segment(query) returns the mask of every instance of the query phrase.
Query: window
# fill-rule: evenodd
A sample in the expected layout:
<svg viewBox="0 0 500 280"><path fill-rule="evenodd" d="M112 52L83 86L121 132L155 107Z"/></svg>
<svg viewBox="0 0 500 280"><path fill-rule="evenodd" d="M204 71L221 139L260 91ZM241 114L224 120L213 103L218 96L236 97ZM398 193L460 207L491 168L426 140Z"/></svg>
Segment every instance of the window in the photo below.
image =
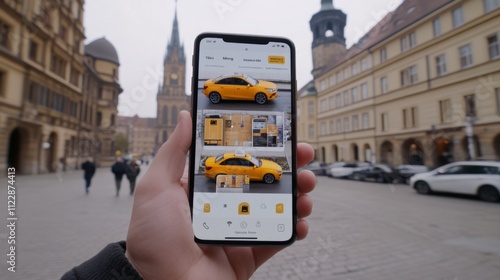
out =
<svg viewBox="0 0 500 280"><path fill-rule="evenodd" d="M349 92L348 91L344 91L343 94L343 100L344 106L346 106L350 104L349 96Z"/></svg>
<svg viewBox="0 0 500 280"><path fill-rule="evenodd" d="M418 76L417 67L418 66L414 65L405 70L401 71L401 86L405 86L417 83L418 81Z"/></svg>
<svg viewBox="0 0 500 280"><path fill-rule="evenodd" d="M320 135L323 136L327 134L327 127L326 122L321 122L320 127Z"/></svg>
<svg viewBox="0 0 500 280"><path fill-rule="evenodd" d="M353 76L359 73L358 64L359 63L354 63L352 66L352 74Z"/></svg>
<svg viewBox="0 0 500 280"><path fill-rule="evenodd" d="M484 8L486 13L490 12L496 9L500 6L500 1L498 0L484 0Z"/></svg>
<svg viewBox="0 0 500 280"><path fill-rule="evenodd" d="M342 124L340 119L336 120L336 133L341 133L343 131L342 128Z"/></svg>
<svg viewBox="0 0 500 280"><path fill-rule="evenodd" d="M405 37L401 38L401 52L404 52L408 50L409 48L408 43L408 39L405 35Z"/></svg>
<svg viewBox="0 0 500 280"><path fill-rule="evenodd" d="M465 96L465 110L466 116L475 117L477 116L477 113L475 103L475 94L473 94Z"/></svg>
<svg viewBox="0 0 500 280"><path fill-rule="evenodd" d="M359 101L358 98L359 100L358 93L358 89L359 88L355 87L351 89L351 102L354 103Z"/></svg>
<svg viewBox="0 0 500 280"><path fill-rule="evenodd" d="M447 71L446 66L446 59L445 54L441 54L435 58L436 62L436 66L437 76L441 76L446 74Z"/></svg>
<svg viewBox="0 0 500 280"><path fill-rule="evenodd" d="M387 53L386 48L384 48L380 50L380 57L381 63L385 62L387 59Z"/></svg>
<svg viewBox="0 0 500 280"><path fill-rule="evenodd" d="M8 25L4 22L0 20L0 46L2 46L6 48L9 48L9 38L8 38L10 30L10 26Z"/></svg>
<svg viewBox="0 0 500 280"><path fill-rule="evenodd" d="M409 35L409 42L410 48L412 48L416 46L417 45L417 41L416 34L415 32L411 32Z"/></svg>
<svg viewBox="0 0 500 280"><path fill-rule="evenodd" d="M488 43L488 47L490 60L496 59L500 57L500 50L498 41L498 37L496 34L487 38Z"/></svg>
<svg viewBox="0 0 500 280"><path fill-rule="evenodd" d="M96 124L97 126L101 126L102 122L102 113L100 112L97 113Z"/></svg>
<svg viewBox="0 0 500 280"><path fill-rule="evenodd" d="M314 108L314 103L313 101L309 101L308 104L308 114L310 117L315 115Z"/></svg>
<svg viewBox="0 0 500 280"><path fill-rule="evenodd" d="M440 109L441 123L446 123L451 122L452 118L452 112L451 103L450 99L445 99L447 100L443 100L439 101L440 105Z"/></svg>
<svg viewBox="0 0 500 280"><path fill-rule="evenodd" d="M360 87L361 89L361 99L363 99L363 100L368 98L368 90L367 83L362 83Z"/></svg>
<svg viewBox="0 0 500 280"><path fill-rule="evenodd" d="M327 87L327 85L326 80L322 80L321 82L320 80L320 84L319 87L320 91L324 91Z"/></svg>
<svg viewBox="0 0 500 280"><path fill-rule="evenodd" d="M326 99L322 99L320 102L320 112L326 112L328 107L328 102L327 104Z"/></svg>
<svg viewBox="0 0 500 280"><path fill-rule="evenodd" d="M335 108L334 96L330 96L329 99L328 106L330 110Z"/></svg>
<svg viewBox="0 0 500 280"><path fill-rule="evenodd" d="M389 122L388 113L382 113L381 116L381 130L384 131L388 131L389 127Z"/></svg>
<svg viewBox="0 0 500 280"><path fill-rule="evenodd" d="M29 54L28 52L29 57L32 61L39 62L38 56L39 48L39 44L32 40L30 40L29 45Z"/></svg>
<svg viewBox="0 0 500 280"><path fill-rule="evenodd" d="M403 109L403 122L404 128L411 128L416 127L416 120L417 108L415 107L411 107L413 108Z"/></svg>
<svg viewBox="0 0 500 280"><path fill-rule="evenodd" d="M332 120L330 120L329 124L329 128L330 134L334 134L335 132L335 122Z"/></svg>
<svg viewBox="0 0 500 280"><path fill-rule="evenodd" d="M368 70L369 66L370 68L369 61L368 57L366 57L362 59L361 62L361 71L365 71Z"/></svg>
<svg viewBox="0 0 500 280"><path fill-rule="evenodd" d="M464 17L463 8L461 7L459 7L452 11L453 28L456 28L464 24Z"/></svg>
<svg viewBox="0 0 500 280"><path fill-rule="evenodd" d="M60 57L54 54L52 56L51 62L51 66L50 68L52 72L63 78L66 78L66 61L65 61Z"/></svg>
<svg viewBox="0 0 500 280"><path fill-rule="evenodd" d="M349 132L350 130L349 119L350 118L346 117L344 119L344 130L345 132Z"/></svg>
<svg viewBox="0 0 500 280"><path fill-rule="evenodd" d="M59 28L58 36L62 39L66 41L67 35L67 28L63 25L61 24Z"/></svg>
<svg viewBox="0 0 500 280"><path fill-rule="evenodd" d="M497 114L500 115L500 88L496 88L495 90L496 94L497 108ZM1 73L0 75L0 89L1 87Z"/></svg>
<svg viewBox="0 0 500 280"><path fill-rule="evenodd" d="M339 93L335 95L335 100L336 108L338 108L342 107L342 98L340 93Z"/></svg>
<svg viewBox="0 0 500 280"><path fill-rule="evenodd" d="M343 78L344 80L348 78L349 76L349 71L348 67L347 67L343 69Z"/></svg>
<svg viewBox="0 0 500 280"><path fill-rule="evenodd" d="M355 131L359 130L359 117L358 115L354 115L353 117L352 115L352 130Z"/></svg>
<svg viewBox="0 0 500 280"><path fill-rule="evenodd" d="M76 86L80 85L79 84L80 72L74 68L71 69L70 79L70 83Z"/></svg>
<svg viewBox="0 0 500 280"><path fill-rule="evenodd" d="M433 20L433 31L434 37L439 37L441 34L441 23L440 18L437 18Z"/></svg>
<svg viewBox="0 0 500 280"><path fill-rule="evenodd" d="M369 114L366 112L362 114L362 129L368 129L369 127Z"/></svg>
<svg viewBox="0 0 500 280"><path fill-rule="evenodd" d="M6 76L5 72L4 72L0 70L0 96L4 96L5 94L6 89L5 88L5 78Z"/></svg>
<svg viewBox="0 0 500 280"><path fill-rule="evenodd" d="M331 87L335 85L335 79L334 75L333 75L329 77L329 86Z"/></svg>
<svg viewBox="0 0 500 280"><path fill-rule="evenodd" d="M461 68L463 68L471 66L473 62L472 59L472 49L470 44L468 44L459 48L460 58L460 62Z"/></svg>
<svg viewBox="0 0 500 280"><path fill-rule="evenodd" d="M381 80L381 93L384 94L388 92L388 82L387 77L382 77Z"/></svg>
<svg viewBox="0 0 500 280"><path fill-rule="evenodd" d="M309 138L314 138L315 133L314 132L314 126L313 124L309 124L308 128L309 130Z"/></svg>

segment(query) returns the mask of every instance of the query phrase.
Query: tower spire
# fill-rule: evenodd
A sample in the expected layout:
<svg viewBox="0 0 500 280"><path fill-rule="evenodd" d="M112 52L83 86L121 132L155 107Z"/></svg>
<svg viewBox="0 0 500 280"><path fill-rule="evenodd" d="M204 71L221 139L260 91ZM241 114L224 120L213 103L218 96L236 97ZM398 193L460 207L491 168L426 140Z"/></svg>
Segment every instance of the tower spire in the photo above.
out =
<svg viewBox="0 0 500 280"><path fill-rule="evenodd" d="M321 0L321 11L328 10L333 10L334 8L333 4L333 0Z"/></svg>
<svg viewBox="0 0 500 280"><path fill-rule="evenodd" d="M171 59L174 55L174 53L175 53L179 60L184 61L185 59L184 50L183 46L180 41L179 30L177 12L177 0L175 3L175 11L173 23L172 27L172 31L170 39L168 43L166 52L165 57L165 63Z"/></svg>

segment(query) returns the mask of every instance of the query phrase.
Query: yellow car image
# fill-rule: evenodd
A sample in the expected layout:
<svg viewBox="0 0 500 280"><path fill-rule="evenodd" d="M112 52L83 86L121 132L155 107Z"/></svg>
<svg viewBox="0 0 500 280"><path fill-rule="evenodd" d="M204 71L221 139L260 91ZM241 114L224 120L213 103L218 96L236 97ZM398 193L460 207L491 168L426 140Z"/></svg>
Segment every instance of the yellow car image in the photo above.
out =
<svg viewBox="0 0 500 280"><path fill-rule="evenodd" d="M264 104L269 100L274 100L278 95L277 85L269 81L257 80L247 75L243 74L244 75L226 75L207 80L204 84L204 94L208 97L211 102L215 104L219 103L223 100L253 100L259 104Z"/></svg>
<svg viewBox="0 0 500 280"><path fill-rule="evenodd" d="M252 181L262 181L268 184L275 182L275 180L280 180L282 175L282 167L273 161L262 159L258 159L247 153L224 153L223 155L216 157L208 157L205 162L205 176L214 180L219 175L248 175Z"/></svg>

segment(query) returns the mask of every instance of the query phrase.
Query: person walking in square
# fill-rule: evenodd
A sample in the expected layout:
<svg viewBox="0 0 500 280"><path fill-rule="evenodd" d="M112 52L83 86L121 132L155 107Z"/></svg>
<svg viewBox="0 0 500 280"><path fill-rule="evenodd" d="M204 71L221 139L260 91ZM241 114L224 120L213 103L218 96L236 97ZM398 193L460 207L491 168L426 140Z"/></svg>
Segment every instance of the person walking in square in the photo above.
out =
<svg viewBox="0 0 500 280"><path fill-rule="evenodd" d="M93 158L89 156L86 162L82 163L81 167L84 171L85 187L85 191L87 195L89 193L89 189L91 184L91 180L95 173L96 167L95 163L93 162Z"/></svg>
<svg viewBox="0 0 500 280"><path fill-rule="evenodd" d="M136 178L137 178L141 170L140 167L135 160L131 160L130 164L127 167L126 175L130 185L130 195L133 195L134 193L135 186L136 182Z"/></svg>
<svg viewBox="0 0 500 280"><path fill-rule="evenodd" d="M123 178L123 175L126 173L127 169L127 165L123 162L123 158L117 156L116 161L113 165L112 164L111 170L114 175L115 179L116 191L116 195L118 198L121 186L121 182Z"/></svg>

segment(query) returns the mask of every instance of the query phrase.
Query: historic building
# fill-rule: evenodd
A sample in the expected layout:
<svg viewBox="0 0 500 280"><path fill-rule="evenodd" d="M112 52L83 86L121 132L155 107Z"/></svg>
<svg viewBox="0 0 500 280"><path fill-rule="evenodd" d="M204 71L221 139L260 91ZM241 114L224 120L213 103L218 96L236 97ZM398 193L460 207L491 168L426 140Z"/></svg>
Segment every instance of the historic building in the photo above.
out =
<svg viewBox="0 0 500 280"><path fill-rule="evenodd" d="M109 58L97 53L84 53L83 0L71 1L25 1L5 0L0 2L0 170L15 166L17 174L35 174L55 171L63 168L76 167L82 155L90 154L100 156L112 151L113 116L116 112L117 97L121 90L118 81L118 63L116 52ZM99 125L99 117L108 123ZM96 147L93 153L88 147L93 145ZM93 144L84 144L83 138ZM98 133L102 138L95 137ZM107 96L110 91L113 96Z"/></svg>
<svg viewBox="0 0 500 280"><path fill-rule="evenodd" d="M498 0L428 0L422 1L406 0L395 10L389 13L356 43L342 54L341 48L326 45L332 53L320 60L329 62L313 70L315 90L309 85L299 91L299 128L303 129L299 135L302 140L313 139L318 160L328 162L344 160L381 162L393 165L408 163L438 166L450 160L461 160L473 158L490 159L500 159L500 47L498 40L500 33L500 12ZM336 12L330 1L322 1L322 9L311 21L311 26L318 14L332 13L330 26L342 26L334 22L341 16L333 17ZM313 35L331 37L339 33L317 28L320 33ZM313 62L315 55L315 44L313 40Z"/></svg>
<svg viewBox="0 0 500 280"><path fill-rule="evenodd" d="M119 117L120 133L124 134L129 142L129 153L137 154L141 155L154 153L168 138L175 128L177 121L178 115L181 110L189 110L190 106L190 97L186 95L186 59L183 46L180 40L177 13L175 10L171 36L167 46L163 63L164 67L162 84L160 84L157 94L157 112L155 121L149 118L127 117ZM150 139L153 139L154 144L152 148Z"/></svg>

